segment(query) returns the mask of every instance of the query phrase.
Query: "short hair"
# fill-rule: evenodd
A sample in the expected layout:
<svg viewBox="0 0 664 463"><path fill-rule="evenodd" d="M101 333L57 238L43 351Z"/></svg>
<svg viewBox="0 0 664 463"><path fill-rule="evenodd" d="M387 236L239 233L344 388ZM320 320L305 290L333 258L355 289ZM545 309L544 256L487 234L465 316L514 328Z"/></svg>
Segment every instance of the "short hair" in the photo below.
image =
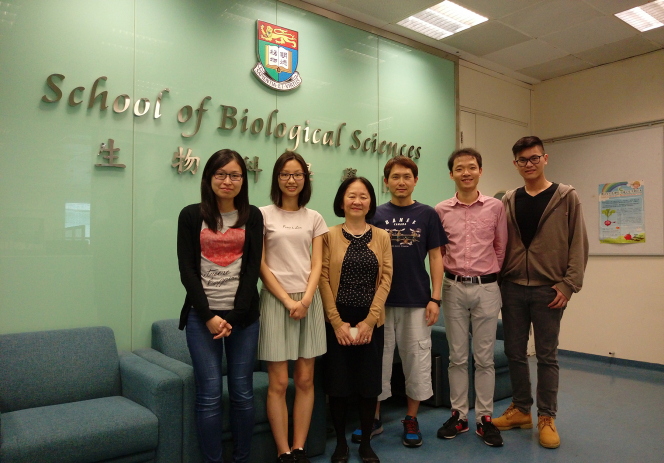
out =
<svg viewBox="0 0 664 463"><path fill-rule="evenodd" d="M201 197L200 210L201 216L208 226L210 230L216 233L219 229L223 227L223 219L219 210L216 195L213 190L211 184L211 180L218 169L233 161L237 162L241 169L242 175L242 184L239 192L235 197L233 201L234 205L238 212L238 217L236 223L230 228L239 228L246 224L249 217L250 210L250 206L248 194L248 185L246 165L242 157L238 152L228 149L223 149L214 153L208 160L204 168L201 180Z"/></svg>
<svg viewBox="0 0 664 463"><path fill-rule="evenodd" d="M418 177L418 168L416 163L411 159L405 156L400 155L389 159L385 165L384 170L384 178L388 179L391 171L394 165L400 165L411 170L414 177Z"/></svg>
<svg viewBox="0 0 664 463"><path fill-rule="evenodd" d="M275 206L282 207L282 192L279 186L279 175L284 166L288 161L295 160L299 163L304 174L304 185L298 197L298 207L304 207L310 200L312 192L310 174L306 163L302 156L294 151L286 150L277 160L274 166L273 170L270 197Z"/></svg>
<svg viewBox="0 0 664 463"><path fill-rule="evenodd" d="M341 184L336 194L333 205L333 209L336 216L341 217L345 217L345 213L343 207L343 200L346 192L350 185L355 182L358 181L364 184L368 191L370 196L370 207L365 217L365 220L370 220L375 214L377 206L377 202L374 189L370 181L364 177L351 177L344 180Z"/></svg>
<svg viewBox="0 0 664 463"><path fill-rule="evenodd" d="M529 136L520 138L512 147L512 151L515 158L519 155L518 154L527 149L531 148L535 146L539 146L542 150L542 154L545 154L544 145L540 138L536 136Z"/></svg>
<svg viewBox="0 0 664 463"><path fill-rule="evenodd" d="M473 148L467 147L468 148L463 148L456 150L452 153L448 159L448 167L450 172L452 172L454 165L454 160L462 156L469 156L474 157L477 162L479 168L482 168L482 158L480 153Z"/></svg>

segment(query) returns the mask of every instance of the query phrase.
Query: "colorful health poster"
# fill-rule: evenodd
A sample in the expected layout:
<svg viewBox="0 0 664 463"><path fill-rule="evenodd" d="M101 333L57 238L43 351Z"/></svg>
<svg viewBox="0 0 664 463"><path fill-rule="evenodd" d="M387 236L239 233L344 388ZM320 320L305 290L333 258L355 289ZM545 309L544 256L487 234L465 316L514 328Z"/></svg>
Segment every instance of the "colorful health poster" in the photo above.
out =
<svg viewBox="0 0 664 463"><path fill-rule="evenodd" d="M644 181L623 182L599 184L599 235L600 243L617 244L630 244L645 243L644 185Z"/></svg>

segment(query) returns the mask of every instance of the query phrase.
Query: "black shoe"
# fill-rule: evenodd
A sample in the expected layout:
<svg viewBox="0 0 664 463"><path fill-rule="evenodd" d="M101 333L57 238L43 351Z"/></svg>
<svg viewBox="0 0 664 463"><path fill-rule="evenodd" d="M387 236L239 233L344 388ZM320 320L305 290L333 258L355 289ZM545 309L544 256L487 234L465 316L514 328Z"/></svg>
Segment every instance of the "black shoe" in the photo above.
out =
<svg viewBox="0 0 664 463"><path fill-rule="evenodd" d="M498 429L493 423L491 417L487 415L481 417L481 423L477 423L477 429L476 433L483 439L484 443L490 446L494 446L498 447L503 445L503 440Z"/></svg>
<svg viewBox="0 0 664 463"><path fill-rule="evenodd" d="M344 463L348 462L349 458L349 448L346 444L345 448L338 445L337 446L331 458L331 463Z"/></svg>
<svg viewBox="0 0 664 463"><path fill-rule="evenodd" d="M292 455L295 462L298 463L310 463L303 448L297 448L299 449L294 449L291 451L291 455Z"/></svg>
<svg viewBox="0 0 664 463"><path fill-rule="evenodd" d="M284 453L280 455L279 455L277 459L277 463L293 463L295 460L292 453Z"/></svg>
<svg viewBox="0 0 664 463"><path fill-rule="evenodd" d="M359 453L363 463L381 463L378 457L370 446L364 447L360 446Z"/></svg>
<svg viewBox="0 0 664 463"><path fill-rule="evenodd" d="M469 430L468 423L467 419L459 419L460 415L459 411L453 410L451 418L445 422L441 428L437 432L437 437L440 438L451 439L457 436L457 434L466 432Z"/></svg>

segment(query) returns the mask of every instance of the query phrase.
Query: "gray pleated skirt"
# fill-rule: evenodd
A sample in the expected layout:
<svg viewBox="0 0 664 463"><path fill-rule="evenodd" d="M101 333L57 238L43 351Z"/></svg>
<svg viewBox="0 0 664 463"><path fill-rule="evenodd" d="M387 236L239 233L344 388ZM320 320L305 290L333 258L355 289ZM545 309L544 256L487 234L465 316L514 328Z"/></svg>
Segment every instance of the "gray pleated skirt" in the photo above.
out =
<svg viewBox="0 0 664 463"><path fill-rule="evenodd" d="M322 302L318 288L316 291L306 316L300 320L294 320L289 317L289 312L281 302L271 293L266 289L262 289L260 299L260 330L257 355L259 360L272 361L296 360L300 358L312 358L323 355L327 349L324 317ZM298 301L304 296L304 292L288 294L293 300Z"/></svg>

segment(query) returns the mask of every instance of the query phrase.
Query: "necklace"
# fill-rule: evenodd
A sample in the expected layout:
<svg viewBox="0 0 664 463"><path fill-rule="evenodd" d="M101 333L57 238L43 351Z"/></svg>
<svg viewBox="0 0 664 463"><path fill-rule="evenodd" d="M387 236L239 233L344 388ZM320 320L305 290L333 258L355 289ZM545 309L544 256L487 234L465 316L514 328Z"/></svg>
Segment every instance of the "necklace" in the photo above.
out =
<svg viewBox="0 0 664 463"><path fill-rule="evenodd" d="M345 222L343 225L343 227L344 229L355 238L360 238L365 235L369 228L368 224L365 223L365 228L363 232L361 234L357 235L353 234L349 229L346 224Z"/></svg>

